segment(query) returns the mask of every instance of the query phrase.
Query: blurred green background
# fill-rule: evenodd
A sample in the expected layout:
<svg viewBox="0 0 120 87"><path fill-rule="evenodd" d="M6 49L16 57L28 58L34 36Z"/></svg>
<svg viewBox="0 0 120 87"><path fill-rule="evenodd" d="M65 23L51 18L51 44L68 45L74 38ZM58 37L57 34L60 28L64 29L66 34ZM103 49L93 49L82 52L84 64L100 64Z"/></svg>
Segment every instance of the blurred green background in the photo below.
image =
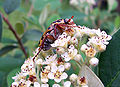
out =
<svg viewBox="0 0 120 87"><path fill-rule="evenodd" d="M9 73L13 70L21 66L26 58L32 56L33 56L33 51L38 47L38 43L41 36L52 22L58 19L63 18L69 18L74 15L74 21L77 25L86 26L92 29L96 29L101 28L101 30L105 30L108 34L112 35L119 30L120 26L120 0L0 0L0 51L0 87L7 87L7 82L12 78L9 78ZM109 78L107 78L104 80L103 76L107 75L105 73L102 77L100 73L98 75L102 80L105 85L105 86L112 87L108 85L107 84L115 77L117 72L119 75L120 68L118 68L114 75ZM27 57L25 57L25 53L21 50L20 44L17 39L16 40L15 34L19 37L19 41L21 41L27 54ZM10 29L10 27L3 18L3 15L14 29L15 33L14 34ZM117 36L117 41L119 41L115 43L119 43L120 41L118 36L120 32L115 36ZM101 66L104 62L100 62ZM116 67L120 67L120 66L117 65ZM117 86L111 86L114 87L119 87ZM120 78L118 80L120 83ZM110 41L113 42L115 41ZM117 53L116 56L118 55Z"/></svg>

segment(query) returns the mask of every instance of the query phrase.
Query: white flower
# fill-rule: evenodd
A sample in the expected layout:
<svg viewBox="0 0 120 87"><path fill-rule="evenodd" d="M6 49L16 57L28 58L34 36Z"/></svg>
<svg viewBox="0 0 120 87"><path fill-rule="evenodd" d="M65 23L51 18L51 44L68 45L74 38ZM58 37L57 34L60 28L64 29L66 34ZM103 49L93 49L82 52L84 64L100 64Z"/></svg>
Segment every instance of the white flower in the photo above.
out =
<svg viewBox="0 0 120 87"><path fill-rule="evenodd" d="M73 28L77 31L76 32L74 36L77 38L81 38L84 34L85 33L82 33L80 28L82 27L80 25L78 29L78 27Z"/></svg>
<svg viewBox="0 0 120 87"><path fill-rule="evenodd" d="M43 65L45 64L49 65L48 64L50 65L55 64L55 66L57 62L56 57L57 59L57 54L53 54L55 55L50 55L46 57L44 63L43 61Z"/></svg>
<svg viewBox="0 0 120 87"><path fill-rule="evenodd" d="M53 86L51 87L60 87L60 85L58 84L53 84Z"/></svg>
<svg viewBox="0 0 120 87"><path fill-rule="evenodd" d="M59 54L63 54L65 51L66 50L62 47L58 47L56 50L57 53Z"/></svg>
<svg viewBox="0 0 120 87"><path fill-rule="evenodd" d="M73 74L69 77L72 82L75 82L76 81L78 76L75 74Z"/></svg>
<svg viewBox="0 0 120 87"><path fill-rule="evenodd" d="M65 69L69 70L71 66L71 64L69 63L65 63L64 65Z"/></svg>
<svg viewBox="0 0 120 87"><path fill-rule="evenodd" d="M38 59L36 62L37 65L41 65L43 62L43 60L42 59Z"/></svg>
<svg viewBox="0 0 120 87"><path fill-rule="evenodd" d="M65 68L64 67L63 65L59 65L61 66L56 67L58 66L51 66L51 71L48 75L49 80L50 79L54 79L56 83L57 82L58 83L62 80L67 78L69 76L64 72L63 72Z"/></svg>
<svg viewBox="0 0 120 87"><path fill-rule="evenodd" d="M66 81L64 84L64 87L70 87L71 83L70 81Z"/></svg>
<svg viewBox="0 0 120 87"><path fill-rule="evenodd" d="M49 87L49 85L47 84L42 84L41 87Z"/></svg>
<svg viewBox="0 0 120 87"><path fill-rule="evenodd" d="M41 78L41 82L46 83L48 82L48 75L49 71L46 69L44 69L40 74Z"/></svg>
<svg viewBox="0 0 120 87"><path fill-rule="evenodd" d="M70 58L68 53L66 51L65 53L61 55L64 59L66 62L72 59Z"/></svg>
<svg viewBox="0 0 120 87"><path fill-rule="evenodd" d="M99 61L98 59L94 57L95 58L91 58L89 61L90 65L94 66L98 65Z"/></svg>
<svg viewBox="0 0 120 87"><path fill-rule="evenodd" d="M93 47L97 49L96 50L100 51L101 52L105 50L106 49L106 45L110 43L106 41L108 40L102 39L99 37L95 36L91 38L90 38L87 44L95 46Z"/></svg>
<svg viewBox="0 0 120 87"><path fill-rule="evenodd" d="M22 74L24 73L18 73L20 74L15 74L17 75L11 78L14 79L15 81L19 81L18 80L26 77Z"/></svg>
<svg viewBox="0 0 120 87"><path fill-rule="evenodd" d="M50 45L53 47L58 47L58 46L67 48L69 41L70 43L70 38L72 37L68 36L66 35L68 34L64 33L63 34L59 36L57 40L54 40L56 41L52 44Z"/></svg>
<svg viewBox="0 0 120 87"><path fill-rule="evenodd" d="M40 84L38 82L34 82L34 87L40 87Z"/></svg>
<svg viewBox="0 0 120 87"><path fill-rule="evenodd" d="M32 59L28 58L21 67L21 72L22 72L24 76L31 75L35 74L35 68L34 63Z"/></svg>
<svg viewBox="0 0 120 87"><path fill-rule="evenodd" d="M69 49L73 49L71 50L75 49L74 45L70 45L69 48Z"/></svg>
<svg viewBox="0 0 120 87"><path fill-rule="evenodd" d="M86 56L89 57L94 57L95 56L97 52L94 48L90 46L85 52Z"/></svg>
<svg viewBox="0 0 120 87"><path fill-rule="evenodd" d="M13 82L12 85L12 87L18 87L19 85L19 83L17 82Z"/></svg>
<svg viewBox="0 0 120 87"><path fill-rule="evenodd" d="M72 59L74 59L74 58L77 54L78 50L77 52L77 49L75 49L72 47L68 49L68 52L65 52L65 53L61 55L64 59L66 62Z"/></svg>

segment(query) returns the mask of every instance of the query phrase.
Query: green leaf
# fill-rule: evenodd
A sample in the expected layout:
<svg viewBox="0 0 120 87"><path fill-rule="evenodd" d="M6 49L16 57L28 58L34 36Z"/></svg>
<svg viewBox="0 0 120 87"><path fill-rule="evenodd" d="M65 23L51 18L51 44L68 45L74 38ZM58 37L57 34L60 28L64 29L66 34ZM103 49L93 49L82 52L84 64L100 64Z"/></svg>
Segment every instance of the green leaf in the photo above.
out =
<svg viewBox="0 0 120 87"><path fill-rule="evenodd" d="M95 74L88 66L84 65L81 67L81 69L79 75L81 77L85 77L86 78L88 83L88 87L104 87L103 83L100 81L100 80Z"/></svg>
<svg viewBox="0 0 120 87"><path fill-rule="evenodd" d="M52 15L48 18L46 22L46 26L49 27L51 23L61 18L60 17L58 14L54 14Z"/></svg>
<svg viewBox="0 0 120 87"><path fill-rule="evenodd" d="M16 48L17 48L17 46L9 45L7 46L6 46L0 49L0 56L4 55L9 52Z"/></svg>
<svg viewBox="0 0 120 87"><path fill-rule="evenodd" d="M7 72L4 72L0 71L0 87L7 87L6 76L7 76Z"/></svg>
<svg viewBox="0 0 120 87"><path fill-rule="evenodd" d="M116 76L117 72L120 71L120 47L119 49L120 45L120 35L119 37L120 33L120 30L118 31L113 35L112 39L107 47L106 51L102 53L101 53L99 61L99 76L103 83L104 83L105 87L106 87L108 83L110 83L112 79ZM115 83L117 84L111 87L119 87L120 86L119 82L117 83Z"/></svg>
<svg viewBox="0 0 120 87"><path fill-rule="evenodd" d="M0 58L0 70L3 71L7 72L11 71L11 70L19 67L23 64L24 60L24 59L8 58L8 57L6 58Z"/></svg>
<svg viewBox="0 0 120 87"><path fill-rule="evenodd" d="M14 11L14 10L20 6L21 0L5 0L4 5L3 6L6 13L9 14Z"/></svg>
<svg viewBox="0 0 120 87"><path fill-rule="evenodd" d="M13 70L8 74L7 79L8 87L10 87L12 83L13 82L15 81L11 78L17 75L16 74L20 72L20 68L17 68Z"/></svg>
<svg viewBox="0 0 120 87"><path fill-rule="evenodd" d="M75 61L73 60L70 61L71 65L71 68L67 71L66 71L68 75L70 75L74 73L74 74L78 74L80 69L79 68L79 67Z"/></svg>
<svg viewBox="0 0 120 87"><path fill-rule="evenodd" d="M54 10L57 8L59 8L60 5L60 1L58 0L35 0L33 3L35 9L37 10L41 10L48 4L50 4L51 9Z"/></svg>
<svg viewBox="0 0 120 87"><path fill-rule="evenodd" d="M1 43L2 35L2 18L0 13L0 41Z"/></svg>
<svg viewBox="0 0 120 87"><path fill-rule="evenodd" d="M34 25L39 28L42 28L39 23L36 22L36 21L26 17L23 17L23 19L33 25ZM38 19L37 18L37 20L38 20Z"/></svg>
<svg viewBox="0 0 120 87"><path fill-rule="evenodd" d="M23 36L22 38L23 42L24 40L28 40L39 41L41 36L42 36L42 32L38 30L34 30L32 29L27 31L26 31Z"/></svg>
<svg viewBox="0 0 120 87"><path fill-rule="evenodd" d="M16 23L15 26L15 28L18 34L20 35L24 33L24 25L23 24L19 22L20 23Z"/></svg>
<svg viewBox="0 0 120 87"><path fill-rule="evenodd" d="M39 20L40 25L43 25L45 22L48 16L49 10L49 3L42 11L40 15Z"/></svg>
<svg viewBox="0 0 120 87"><path fill-rule="evenodd" d="M117 16L115 19L114 23L116 28L119 28L120 26L120 16Z"/></svg>
<svg viewBox="0 0 120 87"><path fill-rule="evenodd" d="M12 39L3 37L1 42L4 43L14 44L12 43L17 44L17 41L13 40Z"/></svg>

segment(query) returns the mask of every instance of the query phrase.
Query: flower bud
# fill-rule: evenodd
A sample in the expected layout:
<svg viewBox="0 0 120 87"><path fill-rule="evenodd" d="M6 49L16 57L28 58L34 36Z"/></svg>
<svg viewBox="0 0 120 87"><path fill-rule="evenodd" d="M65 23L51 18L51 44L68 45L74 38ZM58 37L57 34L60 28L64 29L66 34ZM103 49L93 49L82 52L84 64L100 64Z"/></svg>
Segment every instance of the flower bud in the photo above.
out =
<svg viewBox="0 0 120 87"><path fill-rule="evenodd" d="M12 85L12 87L18 87L19 85L19 83L17 82L13 82Z"/></svg>
<svg viewBox="0 0 120 87"><path fill-rule="evenodd" d="M71 39L71 43L74 44L78 44L78 41L76 37L72 37Z"/></svg>
<svg viewBox="0 0 120 87"><path fill-rule="evenodd" d="M78 76L76 74L72 74L70 77L70 81L73 82L75 82L76 81Z"/></svg>
<svg viewBox="0 0 120 87"><path fill-rule="evenodd" d="M98 65L99 61L98 59L94 57L95 58L91 58L89 61L90 65L94 66Z"/></svg>
<svg viewBox="0 0 120 87"><path fill-rule="evenodd" d="M51 87L60 87L60 85L58 84L53 84L53 86Z"/></svg>
<svg viewBox="0 0 120 87"><path fill-rule="evenodd" d="M83 85L80 87L88 87L88 85Z"/></svg>
<svg viewBox="0 0 120 87"><path fill-rule="evenodd" d="M65 63L64 65L65 69L69 70L71 66L71 64L69 63Z"/></svg>
<svg viewBox="0 0 120 87"><path fill-rule="evenodd" d="M79 54L78 54L74 57L74 61L75 60L79 62L80 60L83 61L83 59L81 55Z"/></svg>
<svg viewBox="0 0 120 87"><path fill-rule="evenodd" d="M65 83L64 81L64 87L70 87L71 83L70 81L66 81Z"/></svg>
<svg viewBox="0 0 120 87"><path fill-rule="evenodd" d="M84 43L81 47L81 51L85 52L88 48L89 47L85 44Z"/></svg>
<svg viewBox="0 0 120 87"><path fill-rule="evenodd" d="M34 82L34 87L40 87L40 84L38 82Z"/></svg>

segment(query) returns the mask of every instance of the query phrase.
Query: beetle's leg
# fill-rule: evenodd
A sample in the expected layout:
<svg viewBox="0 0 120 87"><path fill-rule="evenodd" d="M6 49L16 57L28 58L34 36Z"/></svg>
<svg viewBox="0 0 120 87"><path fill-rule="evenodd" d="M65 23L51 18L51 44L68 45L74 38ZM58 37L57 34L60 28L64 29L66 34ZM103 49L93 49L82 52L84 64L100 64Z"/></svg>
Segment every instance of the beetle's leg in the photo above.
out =
<svg viewBox="0 0 120 87"><path fill-rule="evenodd" d="M36 57L37 57L41 50L41 48L37 49L39 50L35 56L33 58L33 63Z"/></svg>

